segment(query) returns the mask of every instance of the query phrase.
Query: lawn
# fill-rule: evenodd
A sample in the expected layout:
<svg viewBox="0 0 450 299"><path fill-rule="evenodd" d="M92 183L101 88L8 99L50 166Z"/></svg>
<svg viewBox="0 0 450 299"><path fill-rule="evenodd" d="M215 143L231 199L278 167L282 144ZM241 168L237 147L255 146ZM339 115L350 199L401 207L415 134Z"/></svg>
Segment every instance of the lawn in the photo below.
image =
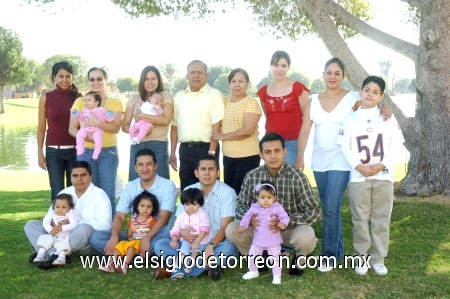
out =
<svg viewBox="0 0 450 299"><path fill-rule="evenodd" d="M271 285L271 274L267 272L258 278L250 281L242 281L241 276L245 273L245 269L227 269L221 280L214 282L205 275L199 277L174 282L169 280L152 281L150 269L130 269L127 275L101 273L96 269L83 269L79 257L73 257L73 264L45 271L37 269L35 265L28 261L28 255L34 251L24 235L23 227L29 219L42 219L48 207L49 191L19 192L0 191L2 195L0 199L0 217L3 228L0 233L0 245L2 298L121 298L125 297L180 298L425 298L446 298L450 297L450 202L448 197L437 196L429 198L405 198L397 196L392 216L390 250L386 263L390 274L384 277L376 276L371 270L367 276L357 276L352 269L338 269L326 274L321 273L314 269L307 269L302 277L290 277L284 268L281 286ZM343 220L346 254L352 254L351 228L348 201L346 198L343 207ZM321 229L319 225L314 225L319 241L314 254L318 255L320 251Z"/></svg>

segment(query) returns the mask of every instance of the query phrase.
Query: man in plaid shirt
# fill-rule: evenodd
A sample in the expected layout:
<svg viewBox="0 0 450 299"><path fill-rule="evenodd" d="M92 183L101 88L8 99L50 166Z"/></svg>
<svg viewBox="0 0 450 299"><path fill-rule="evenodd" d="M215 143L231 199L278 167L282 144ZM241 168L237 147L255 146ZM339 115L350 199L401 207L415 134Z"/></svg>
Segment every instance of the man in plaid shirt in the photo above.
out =
<svg viewBox="0 0 450 299"><path fill-rule="evenodd" d="M261 140L259 144L260 148L260 156L266 164L248 172L245 177L237 201L236 216L236 220L229 224L226 230L226 237L236 245L242 255L248 255L252 241L254 232L253 227L260 225L253 218L250 227L242 234L238 234L239 222L255 200L255 186L262 181L267 180L273 182L278 191L278 195L277 200L283 207L289 215L291 220L289 224L285 230L281 231L284 246L292 247L295 252L293 263L296 264L296 257L305 257L314 250L317 242L314 231L311 225L321 218L321 210L318 202L307 178L299 169L296 169L284 161L286 155L285 142L282 136L275 133L267 133ZM299 276L303 274L303 270L290 267L289 274ZM276 220L268 227L275 232L280 231L277 225L279 220ZM300 264L306 262L303 258L303 262L300 259Z"/></svg>

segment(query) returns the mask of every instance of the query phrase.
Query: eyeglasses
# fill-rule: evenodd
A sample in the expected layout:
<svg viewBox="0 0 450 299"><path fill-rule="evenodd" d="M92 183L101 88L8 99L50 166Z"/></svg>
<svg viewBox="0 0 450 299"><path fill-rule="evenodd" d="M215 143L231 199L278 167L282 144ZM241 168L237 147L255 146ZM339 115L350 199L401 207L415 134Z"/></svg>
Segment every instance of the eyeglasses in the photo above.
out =
<svg viewBox="0 0 450 299"><path fill-rule="evenodd" d="M96 82L101 82L105 79L103 77L99 77L97 78L89 78L89 82L93 82L98 81Z"/></svg>

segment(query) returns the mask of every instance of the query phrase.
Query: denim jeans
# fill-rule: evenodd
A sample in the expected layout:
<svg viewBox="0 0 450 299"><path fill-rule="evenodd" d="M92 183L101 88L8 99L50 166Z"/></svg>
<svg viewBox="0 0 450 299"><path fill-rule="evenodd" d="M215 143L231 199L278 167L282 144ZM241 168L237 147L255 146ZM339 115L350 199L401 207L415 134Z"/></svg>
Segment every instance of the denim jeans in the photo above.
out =
<svg viewBox="0 0 450 299"><path fill-rule="evenodd" d="M285 159L286 162L293 166L295 163L297 159L298 147L298 140L287 140L289 141L285 141L285 146L287 153Z"/></svg>
<svg viewBox="0 0 450 299"><path fill-rule="evenodd" d="M61 190L72 185L71 182L71 166L76 160L76 149L55 149L50 147L46 147L46 158L47 168L49 179L51 191L51 200L53 200Z"/></svg>
<svg viewBox="0 0 450 299"><path fill-rule="evenodd" d="M322 204L323 214L322 250L322 255L329 256L334 256L338 260L344 258L344 245L343 238L341 214L342 198L349 181L350 171L336 171L332 170L330 171L320 172L314 171L314 175Z"/></svg>
<svg viewBox="0 0 450 299"><path fill-rule="evenodd" d="M156 141L153 140L149 141L144 141L139 144L133 145L130 146L129 174L129 182L139 177L135 169L135 155L139 150L144 149L151 149L155 154L157 162L157 168L156 173L162 177L170 180L169 164L168 145L168 141Z"/></svg>
<svg viewBox="0 0 450 299"><path fill-rule="evenodd" d="M116 208L115 185L119 160L117 146L111 146L113 147L102 148L99 156L97 160L94 160L92 157L94 149L85 148L85 152L81 155L76 157L78 161L85 161L89 163L91 167L92 171L92 181L94 185L100 188L105 191L109 198L111 202L112 212L112 217L114 217Z"/></svg>
<svg viewBox="0 0 450 299"><path fill-rule="evenodd" d="M111 237L111 231L104 231L94 230L91 236L89 241L92 249L99 253L104 255L104 249L107 243ZM170 243L170 229L172 228L167 225L162 227L152 239L150 243L150 250L152 254L155 252L155 245L159 240L168 239ZM122 231L119 236L119 241L127 240L127 231Z"/></svg>
<svg viewBox="0 0 450 299"><path fill-rule="evenodd" d="M217 260L217 265L220 265L219 255L221 254L224 256L232 256L237 257L239 252L236 246L230 241L225 239L224 241L216 245L214 249L214 254ZM160 256L164 257L164 261L168 256L177 256L178 252L177 249L173 249L170 245L171 239L167 238L168 239L162 239L157 242L154 249L156 254ZM184 275L185 278L190 277L197 276L210 268L206 267L204 269L203 267L192 267L190 272ZM184 272L184 266L181 270Z"/></svg>

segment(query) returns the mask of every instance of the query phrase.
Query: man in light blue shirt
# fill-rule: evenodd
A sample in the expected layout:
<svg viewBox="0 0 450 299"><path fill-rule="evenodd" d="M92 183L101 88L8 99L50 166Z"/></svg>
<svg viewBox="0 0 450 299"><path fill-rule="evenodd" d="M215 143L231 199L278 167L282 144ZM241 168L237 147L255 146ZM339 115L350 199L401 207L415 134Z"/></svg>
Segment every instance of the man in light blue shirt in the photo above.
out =
<svg viewBox="0 0 450 299"><path fill-rule="evenodd" d="M203 272L208 270L208 275L211 279L216 280L220 279L221 273L220 260L219 256L238 256L238 250L236 246L225 238L225 230L228 224L234 220L237 196L234 189L224 183L217 180L219 173L217 160L211 154L200 158L195 171L195 175L199 180L199 182L188 186L184 189L195 188L200 189L204 195L204 203L203 208L209 216L212 238L205 250L205 257L207 261L209 256L216 256L217 267L193 267L183 277L198 276ZM178 252L169 245L171 239L164 239L158 241L155 247L155 253L161 256L165 259L169 256L176 256ZM191 243L196 239L197 235L190 233L190 227L180 230L180 234L183 239ZM164 278L170 276L168 272L164 268L159 268L154 273L155 279ZM180 214L184 209L183 205L179 205L176 214Z"/></svg>
<svg viewBox="0 0 450 299"><path fill-rule="evenodd" d="M170 238L170 230L173 225L175 217L173 215L175 208L177 193L175 185L172 181L161 177L156 174L157 164L155 153L149 149L142 149L135 154L135 168L139 178L129 182L122 192L120 198L113 221L111 231L94 231L90 239L90 242L93 249L101 254L112 255L115 247L119 241L126 239L126 234L121 234L123 225L128 214L132 209L132 204L135 197L145 190L155 195L159 202L160 208L158 219L153 227L141 241L140 252L141 257L145 257L147 252L150 254L153 250L157 240Z"/></svg>

